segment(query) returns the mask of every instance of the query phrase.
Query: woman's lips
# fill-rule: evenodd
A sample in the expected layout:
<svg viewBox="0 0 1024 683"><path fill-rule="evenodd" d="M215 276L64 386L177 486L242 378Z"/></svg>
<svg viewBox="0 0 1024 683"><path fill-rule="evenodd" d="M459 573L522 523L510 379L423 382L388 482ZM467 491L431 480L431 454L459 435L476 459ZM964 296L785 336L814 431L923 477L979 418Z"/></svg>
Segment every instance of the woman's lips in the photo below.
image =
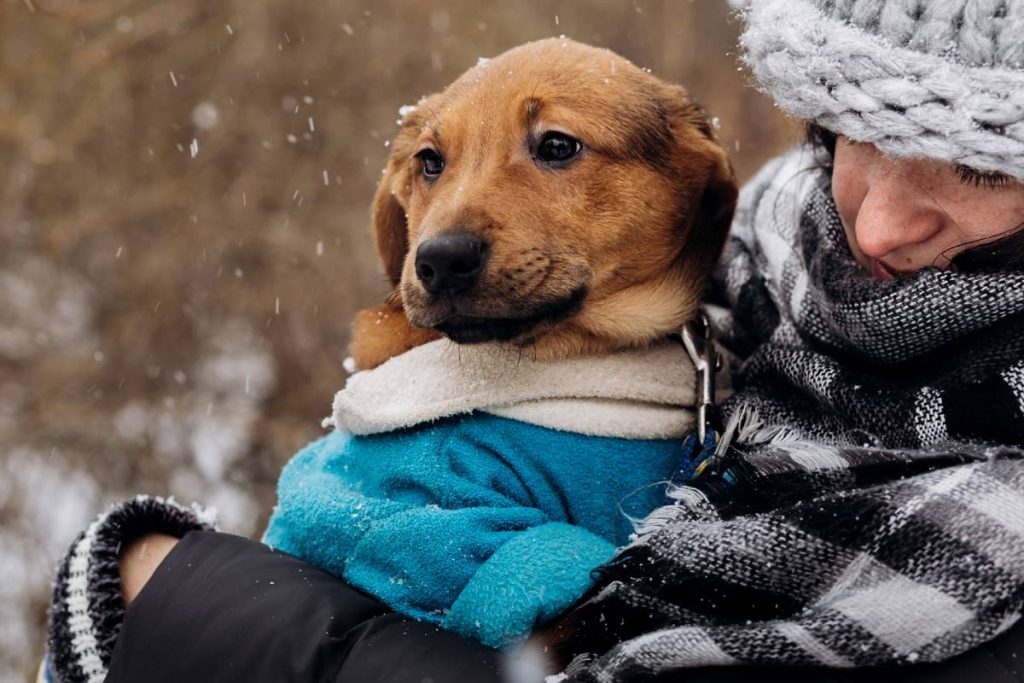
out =
<svg viewBox="0 0 1024 683"><path fill-rule="evenodd" d="M872 259L871 264L871 271L874 277L884 281L891 281L909 275L915 271L900 271L889 267L882 262L876 259Z"/></svg>
<svg viewBox="0 0 1024 683"><path fill-rule="evenodd" d="M884 281L893 281L896 277L896 273L895 273L878 260L873 259L871 263L872 268L871 269L873 276Z"/></svg>

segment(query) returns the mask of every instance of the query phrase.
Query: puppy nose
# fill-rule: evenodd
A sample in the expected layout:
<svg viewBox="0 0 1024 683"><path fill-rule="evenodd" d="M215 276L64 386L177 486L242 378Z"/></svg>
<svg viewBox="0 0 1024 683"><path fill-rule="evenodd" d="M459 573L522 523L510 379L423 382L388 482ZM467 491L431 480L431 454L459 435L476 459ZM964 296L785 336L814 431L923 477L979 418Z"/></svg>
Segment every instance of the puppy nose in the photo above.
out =
<svg viewBox="0 0 1024 683"><path fill-rule="evenodd" d="M475 283L483 267L486 245L484 241L472 235L458 233L438 236L425 241L417 247L415 267L417 276L425 289L432 294L447 292L453 294L467 290Z"/></svg>

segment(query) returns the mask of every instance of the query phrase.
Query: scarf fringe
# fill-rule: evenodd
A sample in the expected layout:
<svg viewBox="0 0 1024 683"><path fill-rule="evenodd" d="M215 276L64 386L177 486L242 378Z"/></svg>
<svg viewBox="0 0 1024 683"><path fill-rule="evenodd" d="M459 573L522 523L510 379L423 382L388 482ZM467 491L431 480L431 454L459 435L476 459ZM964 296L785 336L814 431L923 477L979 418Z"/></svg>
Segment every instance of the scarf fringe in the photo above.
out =
<svg viewBox="0 0 1024 683"><path fill-rule="evenodd" d="M734 443L740 444L744 447L769 446L776 450L791 452L802 455L811 455L825 448L835 453L838 443L827 443L806 438L796 427L778 424L769 424L755 407L748 405L741 405L731 416L716 449L716 456L723 457Z"/></svg>
<svg viewBox="0 0 1024 683"><path fill-rule="evenodd" d="M839 450L836 445L804 438L798 430L789 426L768 424L754 407L743 405L730 418L716 449L716 457L728 457L729 450L733 443L742 444L744 449L756 446L766 446L779 453L787 455L801 463L804 467L827 466L837 458ZM685 522L712 522L721 520L719 512L704 492L692 485L669 487L665 494L675 503L659 507L635 524L635 535L630 547L647 543L650 537L670 525Z"/></svg>

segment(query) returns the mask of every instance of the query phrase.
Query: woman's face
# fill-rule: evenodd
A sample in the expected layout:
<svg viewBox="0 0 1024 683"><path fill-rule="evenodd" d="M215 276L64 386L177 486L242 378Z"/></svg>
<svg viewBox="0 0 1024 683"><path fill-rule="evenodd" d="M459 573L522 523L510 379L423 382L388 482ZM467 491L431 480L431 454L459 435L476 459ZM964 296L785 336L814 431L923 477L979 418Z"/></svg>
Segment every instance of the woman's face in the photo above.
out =
<svg viewBox="0 0 1024 683"><path fill-rule="evenodd" d="M955 164L922 159L894 159L885 156L871 144L859 143L840 137L836 146L833 177L833 195L853 253L860 264L878 278L888 280L928 267L946 268L957 254L967 248L1005 236L1024 224L1024 184L1008 176L978 172Z"/></svg>

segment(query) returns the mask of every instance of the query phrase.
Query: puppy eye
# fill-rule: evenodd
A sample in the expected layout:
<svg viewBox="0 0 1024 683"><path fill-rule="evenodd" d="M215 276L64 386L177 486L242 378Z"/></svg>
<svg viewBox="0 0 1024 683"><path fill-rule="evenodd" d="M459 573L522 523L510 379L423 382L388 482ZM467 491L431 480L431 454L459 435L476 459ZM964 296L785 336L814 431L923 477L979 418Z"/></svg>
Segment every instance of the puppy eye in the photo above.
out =
<svg viewBox="0 0 1024 683"><path fill-rule="evenodd" d="M565 162L579 154L582 150L582 142L566 134L557 132L549 132L544 135L538 145L536 155L537 159L550 163Z"/></svg>
<svg viewBox="0 0 1024 683"><path fill-rule="evenodd" d="M416 157L421 161L423 173L428 179L433 179L440 175L444 168L445 164L444 158L435 150L428 148L416 153Z"/></svg>

